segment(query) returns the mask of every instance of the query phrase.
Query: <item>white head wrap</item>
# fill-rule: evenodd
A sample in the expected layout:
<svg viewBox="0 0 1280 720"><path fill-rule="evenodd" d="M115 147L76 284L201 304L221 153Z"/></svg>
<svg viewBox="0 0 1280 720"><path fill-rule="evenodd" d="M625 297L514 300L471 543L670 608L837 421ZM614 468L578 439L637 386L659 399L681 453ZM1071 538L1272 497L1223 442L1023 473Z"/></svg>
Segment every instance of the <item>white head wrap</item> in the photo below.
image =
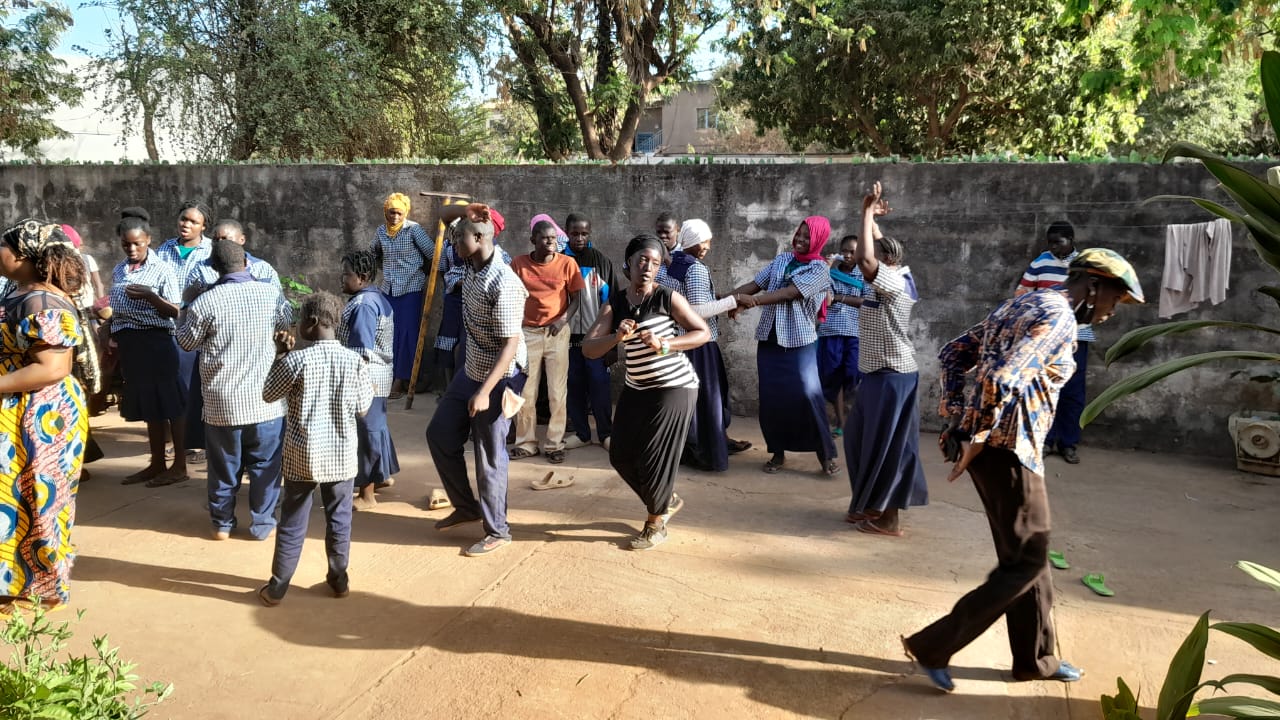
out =
<svg viewBox="0 0 1280 720"><path fill-rule="evenodd" d="M683 222L678 237L679 245L682 250L701 244L712 238L713 234L707 223L700 219L691 219Z"/></svg>

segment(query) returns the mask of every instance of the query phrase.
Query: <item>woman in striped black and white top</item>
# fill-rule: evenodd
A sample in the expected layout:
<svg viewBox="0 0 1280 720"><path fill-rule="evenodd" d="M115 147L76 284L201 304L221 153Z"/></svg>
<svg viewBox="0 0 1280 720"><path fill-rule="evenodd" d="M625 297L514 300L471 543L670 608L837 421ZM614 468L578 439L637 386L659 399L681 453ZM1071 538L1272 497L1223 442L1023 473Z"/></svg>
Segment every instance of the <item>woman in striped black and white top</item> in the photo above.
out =
<svg viewBox="0 0 1280 720"><path fill-rule="evenodd" d="M639 235L628 243L623 270L630 283L624 288L615 288L583 343L583 355L592 359L602 357L612 348L621 344L625 360L626 386L615 409L609 462L647 506L648 516L642 532L629 543L633 550L649 550L667 539L666 523L684 504L674 493L674 482L697 395L698 377L683 352L704 345L711 336L706 322L695 313L683 296L655 283L665 253L662 241L651 235ZM677 325L685 331L677 336Z"/></svg>

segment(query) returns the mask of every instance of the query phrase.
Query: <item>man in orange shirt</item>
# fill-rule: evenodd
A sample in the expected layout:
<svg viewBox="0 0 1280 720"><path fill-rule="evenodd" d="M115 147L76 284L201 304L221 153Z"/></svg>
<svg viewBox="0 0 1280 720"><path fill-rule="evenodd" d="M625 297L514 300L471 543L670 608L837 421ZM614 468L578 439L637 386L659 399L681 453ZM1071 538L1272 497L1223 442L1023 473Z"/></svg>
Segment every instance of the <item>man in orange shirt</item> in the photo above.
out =
<svg viewBox="0 0 1280 720"><path fill-rule="evenodd" d="M523 392L524 404L516 417L516 445L509 455L513 461L538 455L536 408L541 374L545 363L549 405L551 416L543 450L549 463L558 464L565 460L564 443L570 339L568 324L580 307L580 293L586 287L579 268L573 259L558 252L558 230L554 223L543 221L534 225L531 237L533 252L513 259L511 267L529 292L525 307L523 330L528 353L528 377Z"/></svg>

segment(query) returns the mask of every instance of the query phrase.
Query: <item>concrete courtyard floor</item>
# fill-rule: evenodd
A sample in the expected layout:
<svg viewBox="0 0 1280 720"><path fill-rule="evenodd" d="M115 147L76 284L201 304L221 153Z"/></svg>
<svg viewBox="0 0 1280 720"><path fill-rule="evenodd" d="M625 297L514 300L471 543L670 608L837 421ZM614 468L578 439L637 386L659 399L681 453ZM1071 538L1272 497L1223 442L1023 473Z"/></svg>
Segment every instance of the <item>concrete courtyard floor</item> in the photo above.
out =
<svg viewBox="0 0 1280 720"><path fill-rule="evenodd" d="M86 611L75 623L78 647L105 633L144 679L174 682L174 695L151 714L158 718L650 718L1099 718L1098 699L1123 674L1152 708L1170 657L1200 612L1212 608L1215 618L1280 624L1280 597L1232 567L1240 558L1280 566L1280 480L1239 473L1225 460L1084 449L1080 466L1048 461L1056 547L1066 553L1073 568L1055 572L1059 653L1088 671L1080 684L1009 683L1006 635L1001 622L953 660L958 692L949 696L935 692L902 655L898 638L939 617L994 566L994 552L979 501L968 479L950 485L929 435L923 439L933 502L907 514L905 539L861 535L842 520L849 494L846 476L820 478L816 459L793 455L786 470L770 477L758 469L766 457L754 419L736 418L732 434L757 443L724 474L686 473L677 486L687 503L664 546L643 554L621 549L643 520L643 506L611 471L600 447L572 451L562 467L539 458L512 464L509 507L515 543L491 556L467 559L460 552L482 534L477 524L442 534L431 525L447 511L426 512L425 497L439 483L422 438L435 398L420 395L412 412L393 402L391 420L403 470L374 511L356 513L349 599L335 600L325 591L322 514L317 508L294 586L280 607L264 608L253 594L269 575L273 542L254 542L240 530L227 543L210 540L202 467L184 484L155 489L118 483L144 463L144 430L110 413L93 421L109 457L96 463L79 496L72 608ZM1230 637L1211 638L1206 678L1237 672L1280 673L1280 665ZM571 488L535 493L528 484L552 469L575 480ZM1103 572L1117 597L1098 598L1079 582L1086 572ZM247 492L241 492L241 523L247 522Z"/></svg>

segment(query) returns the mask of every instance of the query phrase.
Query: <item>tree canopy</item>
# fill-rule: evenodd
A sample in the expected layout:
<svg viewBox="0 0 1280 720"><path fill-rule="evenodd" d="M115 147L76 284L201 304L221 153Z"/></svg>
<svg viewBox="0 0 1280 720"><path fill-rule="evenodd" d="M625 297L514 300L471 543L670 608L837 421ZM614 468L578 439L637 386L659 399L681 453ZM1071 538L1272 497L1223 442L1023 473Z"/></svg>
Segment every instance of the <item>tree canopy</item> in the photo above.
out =
<svg viewBox="0 0 1280 720"><path fill-rule="evenodd" d="M71 104L78 100L82 92L74 76L64 70L64 63L53 55L53 50L62 34L73 22L66 8L53 4L41 5L16 17L5 3L0 3L0 88L5 89L0 94L0 157L6 147L31 156L38 156L40 142L65 136L64 132L47 118L59 104Z"/></svg>
<svg viewBox="0 0 1280 720"><path fill-rule="evenodd" d="M154 138L152 123L163 123L188 153L204 159L405 157L410 156L460 157L473 149L482 131L482 118L459 98L458 70L463 52L477 43L460 18L460 7L440 1L405 6L385 0L302 3L284 0L110 0L124 22L111 32L112 49L98 56L96 81L111 91L109 103L126 120L142 109L145 137ZM148 139L148 150L155 159L154 140Z"/></svg>
<svg viewBox="0 0 1280 720"><path fill-rule="evenodd" d="M796 148L816 141L830 148L878 154L937 155L998 150L1033 152L1097 152L1118 136L1132 136L1138 127L1128 120L1134 99L1081 87L1079 78L1108 47L1087 44L1088 30L1061 22L1062 3L1048 0L817 0L808 4L790 3L775 12L770 5L742 5L737 18L738 33L728 42L741 64L732 75L727 94L745 105L747 115L761 128L781 128Z"/></svg>

